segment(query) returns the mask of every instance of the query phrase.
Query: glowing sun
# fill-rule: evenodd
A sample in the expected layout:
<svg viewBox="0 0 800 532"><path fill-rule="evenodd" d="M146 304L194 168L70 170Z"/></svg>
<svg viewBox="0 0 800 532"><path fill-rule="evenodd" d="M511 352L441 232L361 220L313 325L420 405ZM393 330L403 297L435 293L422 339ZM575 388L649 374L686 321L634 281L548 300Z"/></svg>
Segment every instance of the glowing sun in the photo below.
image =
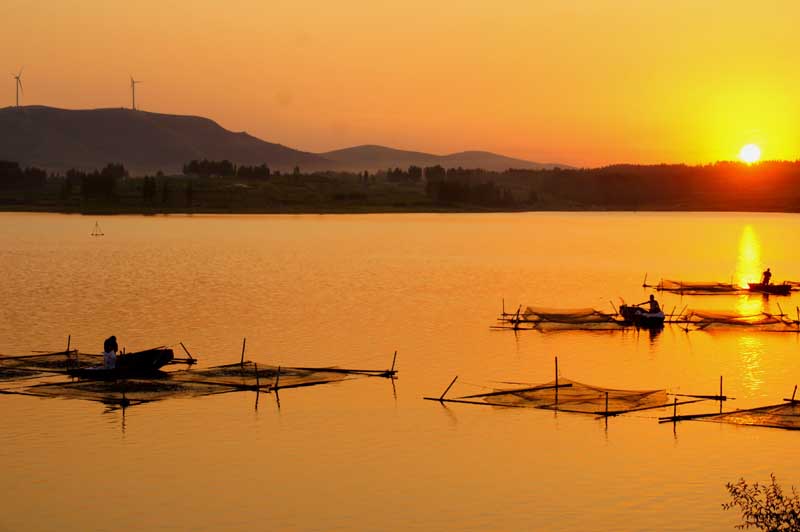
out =
<svg viewBox="0 0 800 532"><path fill-rule="evenodd" d="M753 144L747 144L741 148L739 154L739 158L744 162L748 164L752 164L758 162L761 157L761 149L757 145Z"/></svg>

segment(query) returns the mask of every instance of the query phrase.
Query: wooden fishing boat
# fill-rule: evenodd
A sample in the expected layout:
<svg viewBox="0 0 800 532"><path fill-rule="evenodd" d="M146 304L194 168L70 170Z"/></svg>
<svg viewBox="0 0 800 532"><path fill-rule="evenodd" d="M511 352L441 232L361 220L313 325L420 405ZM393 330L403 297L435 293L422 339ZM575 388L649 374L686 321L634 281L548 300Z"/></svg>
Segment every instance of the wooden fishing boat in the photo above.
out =
<svg viewBox="0 0 800 532"><path fill-rule="evenodd" d="M629 305L620 305L619 312L626 324L633 325L640 328L656 329L664 327L665 316L663 312L658 312L654 313L646 311L639 306Z"/></svg>
<svg viewBox="0 0 800 532"><path fill-rule="evenodd" d="M778 284L749 283L748 283L748 290L751 292L756 292L774 295L789 295L792 289L792 285L788 283Z"/></svg>
<svg viewBox="0 0 800 532"><path fill-rule="evenodd" d="M67 370L68 374L75 377L100 380L158 375L158 370L173 360L174 356L172 349L162 348L156 348L138 352L118 355L116 361L116 367L111 369L99 366L84 368L76 368Z"/></svg>

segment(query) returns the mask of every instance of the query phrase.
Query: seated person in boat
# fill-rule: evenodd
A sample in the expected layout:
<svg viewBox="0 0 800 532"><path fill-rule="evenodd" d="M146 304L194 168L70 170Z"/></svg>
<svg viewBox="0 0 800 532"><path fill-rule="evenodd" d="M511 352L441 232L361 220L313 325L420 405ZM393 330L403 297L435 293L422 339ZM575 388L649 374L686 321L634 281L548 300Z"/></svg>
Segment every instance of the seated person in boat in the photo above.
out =
<svg viewBox="0 0 800 532"><path fill-rule="evenodd" d="M117 342L115 336L111 336L104 341L104 345L103 360L104 362L103 367L106 369L114 369L116 366L116 362L118 347Z"/></svg>
<svg viewBox="0 0 800 532"><path fill-rule="evenodd" d="M766 286L770 284L771 277L772 275L770 271L770 268L767 268L762 274L762 279L761 284Z"/></svg>
<svg viewBox="0 0 800 532"><path fill-rule="evenodd" d="M653 313L657 313L661 312L660 305L655 299L654 295L651 294L648 301L641 303L636 306L639 306L649 304L649 308L648 312Z"/></svg>

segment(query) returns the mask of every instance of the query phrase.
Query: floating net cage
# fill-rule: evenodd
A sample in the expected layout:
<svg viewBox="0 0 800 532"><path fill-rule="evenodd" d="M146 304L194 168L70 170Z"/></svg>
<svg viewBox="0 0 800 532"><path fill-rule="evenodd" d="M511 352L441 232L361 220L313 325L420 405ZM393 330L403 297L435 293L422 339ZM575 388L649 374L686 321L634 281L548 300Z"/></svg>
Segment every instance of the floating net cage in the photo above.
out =
<svg viewBox="0 0 800 532"><path fill-rule="evenodd" d="M741 410L698 418L698 420L712 422L786 429L791 430L800 430L800 401L787 401L786 403Z"/></svg>
<svg viewBox="0 0 800 532"><path fill-rule="evenodd" d="M599 387L564 378L540 384L522 387L498 389L488 392L445 398L447 393L455 382L455 379L439 398L425 397L426 400L484 405L499 407L516 407L544 409L601 416L615 416L628 413L672 406L666 390L628 390ZM680 403L697 402L693 400Z"/></svg>
<svg viewBox="0 0 800 532"><path fill-rule="evenodd" d="M667 406L668 398L666 390L624 390L600 387L560 378L558 382L553 381L532 387L500 390L486 393L465 396L465 399L479 399L487 403L500 406L511 406L550 409L570 412L601 415L613 415Z"/></svg>
<svg viewBox="0 0 800 532"><path fill-rule="evenodd" d="M747 315L731 312L692 310L686 313L685 322L696 329L705 330L736 328L749 328L769 332L800 332L800 321L788 319L785 314L773 314L764 312L755 314Z"/></svg>
<svg viewBox="0 0 800 532"><path fill-rule="evenodd" d="M126 405L143 403L171 398L195 397L246 390L268 392L280 389L320 385L362 377L378 377L395 378L394 359L390 370L351 369L336 367L284 367L245 361L239 363L205 368L185 368L156 371L146 374L116 375L88 379L72 377L69 371L102 366L102 355L80 353L74 351L17 356L0 356L0 393L88 400Z"/></svg>
<svg viewBox="0 0 800 532"><path fill-rule="evenodd" d="M706 295L746 293L744 289L731 283L726 283L710 281L681 281L662 279L655 288L660 291L678 292L689 295Z"/></svg>
<svg viewBox="0 0 800 532"><path fill-rule="evenodd" d="M499 321L509 325L503 328L511 327L516 329L521 328L526 328L544 330L571 329L602 330L617 329L625 325L616 315L598 310L590 307L566 309L527 306L516 313L509 314L504 312L501 316Z"/></svg>
<svg viewBox="0 0 800 532"><path fill-rule="evenodd" d="M493 328L503 329L552 331L565 330L609 331L621 330L635 325L622 319L618 315L590 308L561 309L529 306L514 313L502 313L498 321L502 324ZM737 312L697 310L684 308L676 313L675 309L665 316L664 324L676 324L687 330L712 330L749 328L766 332L789 332L800 333L800 310L798 310L798 319L791 319L783 312L776 314L766 312L744 315Z"/></svg>

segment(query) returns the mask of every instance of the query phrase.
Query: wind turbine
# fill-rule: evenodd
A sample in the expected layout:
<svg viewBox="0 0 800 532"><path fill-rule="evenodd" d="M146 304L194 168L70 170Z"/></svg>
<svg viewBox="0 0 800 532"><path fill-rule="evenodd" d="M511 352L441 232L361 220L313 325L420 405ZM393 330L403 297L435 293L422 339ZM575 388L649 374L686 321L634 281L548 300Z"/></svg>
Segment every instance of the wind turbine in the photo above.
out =
<svg viewBox="0 0 800 532"><path fill-rule="evenodd" d="M140 80L135 80L131 75L130 77L130 82L132 94L132 110L136 110L135 97L135 88L136 84L143 82Z"/></svg>
<svg viewBox="0 0 800 532"><path fill-rule="evenodd" d="M20 92L24 92L23 89L23 85L21 79L22 73L25 67L22 67L17 75L11 75L15 79L16 97L16 107L19 107L19 98Z"/></svg>

